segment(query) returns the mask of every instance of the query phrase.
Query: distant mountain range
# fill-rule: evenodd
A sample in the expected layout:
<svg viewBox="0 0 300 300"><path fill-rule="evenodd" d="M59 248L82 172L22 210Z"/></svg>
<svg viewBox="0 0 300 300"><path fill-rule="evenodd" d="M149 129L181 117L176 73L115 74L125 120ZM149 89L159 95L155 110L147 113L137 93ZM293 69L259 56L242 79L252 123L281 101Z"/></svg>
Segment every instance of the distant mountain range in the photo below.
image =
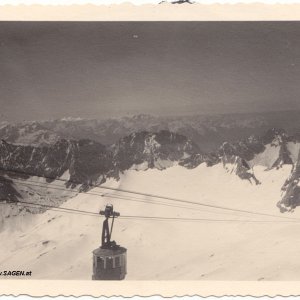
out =
<svg viewBox="0 0 300 300"><path fill-rule="evenodd" d="M285 111L281 112L238 114L210 115L180 116L176 117L156 117L148 115L138 115L131 117L125 117L117 119L97 120L92 120L73 118L67 118L58 120L46 121L39 121L23 122L15 124L5 123L0 124L0 138L9 143L36 146L52 145L61 139L72 140L89 139L104 145L111 145L115 143L120 139L132 133L143 131L152 132L157 132L161 130L165 130L183 135L194 142L202 151L207 152L216 151L221 144L225 141L232 142L244 139L251 135L262 135L271 128L283 128L288 134L293 135L299 133L300 124L299 111Z"/></svg>

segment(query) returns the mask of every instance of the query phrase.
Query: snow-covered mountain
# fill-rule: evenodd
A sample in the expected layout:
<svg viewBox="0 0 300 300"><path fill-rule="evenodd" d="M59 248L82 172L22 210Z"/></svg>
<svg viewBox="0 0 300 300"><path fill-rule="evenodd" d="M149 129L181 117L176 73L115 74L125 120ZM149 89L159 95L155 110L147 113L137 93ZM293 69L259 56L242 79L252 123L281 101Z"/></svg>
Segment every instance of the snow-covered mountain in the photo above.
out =
<svg viewBox="0 0 300 300"><path fill-rule="evenodd" d="M262 136L254 135L234 141L223 141L215 152L207 152L186 136L165 130L159 130L154 132L142 131L131 133L109 146L92 140L61 139L46 146L18 145L2 141L0 147L0 196L5 201L0 201L0 239L5 241L5 247L0 247L0 269L31 269L34 279L90 279L92 271L91 251L100 245L101 220L93 216L68 213L27 206L16 206L15 202L24 201L98 213L105 204L110 203L123 215L157 216L195 219L200 220L191 222L118 219L114 230L114 239L128 250L128 279L161 280L165 279L248 280L299 280L297 238L296 224L279 218L283 216L300 218L300 210L294 208L300 204L299 182L300 178L300 140L298 135L292 135L283 130L272 128ZM108 187L176 198L210 206L201 206L185 204L112 190L103 189L103 184ZM213 209L211 205L233 208L236 211ZM240 211L258 212L264 215L247 214ZM90 193L79 193L88 189Z"/></svg>
<svg viewBox="0 0 300 300"><path fill-rule="evenodd" d="M200 147L203 151L207 152L216 151L223 141L232 142L246 138L251 135L262 135L270 128L285 128L288 134L292 135L298 132L300 127L299 112L295 111L287 111L285 112L279 112L261 113L213 115L171 116L158 117L147 115L138 115L131 117L127 117L103 120L92 120L76 118L64 118L60 120L23 122L16 124L3 123L0 127L0 138L10 143L26 145L46 145L53 144L61 139L72 139L76 140L85 139L93 140L105 145L110 145L116 143L120 139L132 133L143 131L154 132L165 130L184 135Z"/></svg>
<svg viewBox="0 0 300 300"><path fill-rule="evenodd" d="M201 152L198 146L186 137L182 135L170 132L170 131L163 130L156 133L143 131L141 132L130 134L130 135L120 139L117 143L113 145L112 150L114 154L114 162L118 169L122 171L127 170L132 168L137 169L146 169L151 168L164 169L180 163L186 159L198 154Z"/></svg>
<svg viewBox="0 0 300 300"><path fill-rule="evenodd" d="M88 140L81 140L77 141L69 140L61 140L48 147L44 147L26 146L10 144L4 141L0 141L0 169L4 171L9 171L21 173L25 176L39 176L49 178L49 181L53 180L62 176L65 172L69 172L69 182L78 182L84 184L99 182L103 181L105 176L112 170L112 160L110 156L110 152L107 151L106 147L96 142Z"/></svg>
<svg viewBox="0 0 300 300"><path fill-rule="evenodd" d="M87 185L102 183L110 176L113 169L111 153L107 151L105 146L93 141L87 140L73 141L61 140L48 147L27 146L10 144L4 141L0 141L0 202L6 201L11 202L24 201L44 204L48 205L50 204L59 205L69 198L77 194L78 191L88 189ZM30 212L39 212L44 210L33 208L14 207L12 210L7 212L7 216L11 215L22 214L26 211Z"/></svg>
<svg viewBox="0 0 300 300"><path fill-rule="evenodd" d="M83 190L90 189L92 185L97 185L103 183L110 178L119 179L122 172L132 169L137 170L157 169L162 170L177 165L183 166L188 169L193 169L204 163L208 167L221 164L225 172L233 174L243 180L247 180L251 184L258 185L262 183L255 173L254 168L258 166L263 167L266 171L288 165L294 166L292 178L298 177L297 167L300 144L299 136L290 136L284 130L272 128L262 137L251 136L245 139L234 142L223 142L217 151L208 153L203 152L198 145L185 136L165 130L154 132L143 131L130 134L111 146L106 146L91 140L60 140L53 144L46 146L30 146L11 144L4 141L0 142L0 168L7 179L3 180L0 190L4 200L15 201L20 198L20 191L14 182L13 178L30 178L30 176L46 177L48 182L63 178L65 187L76 188ZM284 203L285 207L294 207L299 205L297 198L297 189L291 187L288 179L283 189L288 191L280 203Z"/></svg>

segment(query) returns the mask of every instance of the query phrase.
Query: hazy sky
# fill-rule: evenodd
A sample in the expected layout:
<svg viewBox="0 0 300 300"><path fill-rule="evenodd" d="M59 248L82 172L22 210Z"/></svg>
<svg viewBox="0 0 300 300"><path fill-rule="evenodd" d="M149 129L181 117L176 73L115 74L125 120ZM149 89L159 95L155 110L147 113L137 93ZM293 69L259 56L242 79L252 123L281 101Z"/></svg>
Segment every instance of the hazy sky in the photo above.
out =
<svg viewBox="0 0 300 300"><path fill-rule="evenodd" d="M295 22L76 22L0 22L0 120L14 121L68 117L99 118L144 113L164 115L240 112L278 110L300 109L300 22Z"/></svg>

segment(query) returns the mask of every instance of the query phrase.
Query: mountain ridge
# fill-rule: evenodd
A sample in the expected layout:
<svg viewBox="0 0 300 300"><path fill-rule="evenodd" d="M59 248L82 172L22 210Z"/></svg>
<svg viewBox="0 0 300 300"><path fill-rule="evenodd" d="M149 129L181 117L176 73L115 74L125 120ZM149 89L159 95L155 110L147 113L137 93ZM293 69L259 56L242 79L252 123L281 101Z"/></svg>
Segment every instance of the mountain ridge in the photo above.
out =
<svg viewBox="0 0 300 300"><path fill-rule="evenodd" d="M64 118L59 120L39 121L27 121L19 123L8 123L0 127L0 139L4 139L8 142L23 145L32 145L45 146L53 144L61 139L73 139L77 140L87 138L98 142L105 145L111 145L115 143L120 139L132 133L142 131L156 132L162 130L166 130L184 135L198 145L204 152L216 151L221 143L225 141L231 142L241 139L246 138L251 135L262 135L270 128L284 128L291 135L296 134L300 127L299 112L291 111L285 111L283 112L275 112L235 114L200 115L176 116L163 116L165 117L147 115L143 114L130 117L110 118L105 120L72 118Z"/></svg>
<svg viewBox="0 0 300 300"><path fill-rule="evenodd" d="M253 167L259 165L267 169L279 168L286 164L294 165L293 181L298 180L300 172L294 170L299 170L299 163L300 141L299 136L290 136L282 129L271 128L261 137L252 135L245 139L234 142L223 142L217 151L208 153L204 152L191 140L185 136L165 130L155 132L141 131L127 135L111 146L107 146L89 139L75 140L62 139L49 146L28 146L11 144L3 140L0 143L0 168L5 175L5 171L28 174L27 176L39 176L47 178L49 183L67 174L65 186L69 188L74 188L79 186L80 190L88 190L91 186L102 184L109 178L119 179L120 173L130 169L138 170L157 169L162 170L175 165L179 165L188 169L193 169L203 163L208 167L218 164L222 164L226 172L233 173L241 179L256 185L261 184L260 180L256 177ZM293 208L300 204L300 200L290 201L293 197L298 199L298 189L291 186L291 182L287 181L283 189L288 191L279 203L279 208L284 206ZM18 192L13 186L11 180L13 180L10 176L8 181L3 183L0 189L1 194L10 194L7 200L16 202L19 196Z"/></svg>

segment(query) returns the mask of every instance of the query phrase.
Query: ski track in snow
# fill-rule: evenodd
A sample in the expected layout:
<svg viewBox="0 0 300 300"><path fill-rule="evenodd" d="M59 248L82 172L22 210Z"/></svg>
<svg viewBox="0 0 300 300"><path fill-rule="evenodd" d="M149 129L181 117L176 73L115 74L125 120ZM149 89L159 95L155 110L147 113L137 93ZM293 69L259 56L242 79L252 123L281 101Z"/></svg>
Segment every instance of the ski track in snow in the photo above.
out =
<svg viewBox="0 0 300 300"><path fill-rule="evenodd" d="M275 222L271 223L231 222L181 222L116 219L112 238L128 249L127 280L260 280L300 280L300 240L297 228L298 224ZM99 246L103 218L99 217L70 214L49 210L43 214L19 216L14 218L13 227L8 222L0 232L0 239L5 242L5 247L0 247L0 270L32 270L32 279L63 279L90 280L92 275L92 251ZM104 186L137 191L210 204L283 216L275 206L280 199L280 190L292 167L287 165L277 170L266 171L264 166L254 166L254 172L262 185L252 185L247 181L225 171L221 164L209 168L202 164L196 168L189 170L180 166L174 166L165 170L150 169L146 171L129 170L122 175L120 181L110 180ZM188 209L150 204L154 198L95 188L93 192L107 193L104 197L82 193L64 203L61 207L97 212L107 204L112 203L115 209L123 215L139 215L172 217L282 221L282 220L264 216L256 216L198 206ZM126 196L134 200L147 200L149 204L108 197L113 194ZM296 210L293 214L287 213L283 215L300 218L300 211ZM184 204L158 199L154 200L174 205Z"/></svg>

